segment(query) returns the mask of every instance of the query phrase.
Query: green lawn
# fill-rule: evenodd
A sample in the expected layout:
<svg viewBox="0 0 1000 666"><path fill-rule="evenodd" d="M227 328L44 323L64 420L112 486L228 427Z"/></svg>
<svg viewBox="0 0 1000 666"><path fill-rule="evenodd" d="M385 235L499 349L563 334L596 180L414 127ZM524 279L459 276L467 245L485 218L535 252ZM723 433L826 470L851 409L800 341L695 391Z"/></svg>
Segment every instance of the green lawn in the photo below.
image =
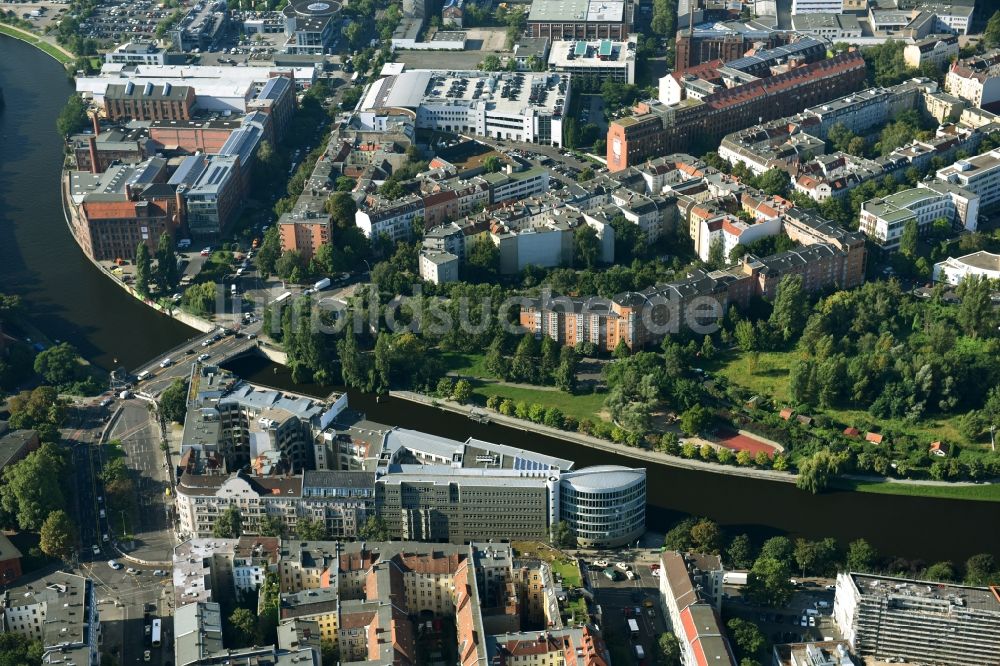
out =
<svg viewBox="0 0 1000 666"><path fill-rule="evenodd" d="M564 415L572 416L580 420L585 419L600 420L605 398L603 394L572 395L556 390L545 390L524 388L495 383L483 383L474 387L473 393L480 396L484 400L492 395L498 395L504 398L508 398L516 402L521 401L540 404L546 407L555 407L561 410Z"/></svg>
<svg viewBox="0 0 1000 666"><path fill-rule="evenodd" d="M67 55L57 48L41 40L37 37L31 36L25 32L0 23L0 34L4 34L34 46L43 51L61 63L65 64L73 62L73 58Z"/></svg>
<svg viewBox="0 0 1000 666"><path fill-rule="evenodd" d="M441 353L441 358L445 365L446 370L460 375L481 378L492 378L492 375L486 370L484 362L486 354L469 353L449 351Z"/></svg>
<svg viewBox="0 0 1000 666"><path fill-rule="evenodd" d="M760 395L771 398L779 404L790 400L788 377L791 367L797 359L796 352L759 352L754 360L753 355L736 352L727 352L710 365L710 369L727 378L731 383L743 386Z"/></svg>
<svg viewBox="0 0 1000 666"><path fill-rule="evenodd" d="M968 500L1000 502L1000 484L960 485L948 486L896 483L886 482L866 482L838 479L835 484L838 488L860 492L899 495Z"/></svg>
<svg viewBox="0 0 1000 666"><path fill-rule="evenodd" d="M556 559L552 563L553 572L559 574L563 580L563 588L582 587L582 577L578 566L574 561L570 560Z"/></svg>

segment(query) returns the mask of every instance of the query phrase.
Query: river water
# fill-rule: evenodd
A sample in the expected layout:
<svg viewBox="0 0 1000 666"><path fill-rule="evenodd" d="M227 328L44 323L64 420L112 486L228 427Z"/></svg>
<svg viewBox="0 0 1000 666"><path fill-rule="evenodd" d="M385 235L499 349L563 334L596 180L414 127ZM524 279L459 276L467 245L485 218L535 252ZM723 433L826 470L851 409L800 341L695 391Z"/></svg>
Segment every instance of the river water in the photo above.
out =
<svg viewBox="0 0 1000 666"><path fill-rule="evenodd" d="M29 301L31 320L51 338L70 341L89 359L107 369L119 364L134 368L190 336L194 331L147 308L114 285L89 262L75 244L64 222L58 190L61 144L53 123L72 88L56 61L26 45L0 35L0 81L8 105L0 115L0 291L21 294ZM931 562L948 559L959 562L978 552L1000 553L1000 504L839 492L813 496L785 484L657 466L648 467L649 529L663 531L684 514L706 515L734 532L745 531L760 537L781 533L812 538L832 536L844 543L863 536L884 553ZM628 458L501 426L478 424L458 415L395 400L378 403L370 396L350 391L350 404L375 421L418 429L458 439L474 436L574 460L578 467L595 464L634 464ZM250 358L233 368L252 381L324 396L330 389L293 385L284 368Z"/></svg>

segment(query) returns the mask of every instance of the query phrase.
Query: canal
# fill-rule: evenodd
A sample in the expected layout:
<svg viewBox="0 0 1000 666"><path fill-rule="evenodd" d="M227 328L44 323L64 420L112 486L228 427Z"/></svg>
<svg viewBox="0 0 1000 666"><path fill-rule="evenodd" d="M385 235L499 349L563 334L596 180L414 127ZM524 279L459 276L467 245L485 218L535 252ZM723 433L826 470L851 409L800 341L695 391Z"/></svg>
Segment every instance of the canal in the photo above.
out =
<svg viewBox="0 0 1000 666"><path fill-rule="evenodd" d="M31 320L51 338L69 341L94 362L108 369L118 364L134 368L195 333L190 329L147 308L110 282L80 252L66 227L57 190L62 149L54 122L72 87L57 62L26 45L0 35L0 85L5 89L6 109L0 113L0 291L20 294L29 302ZM1000 553L1000 504L841 492L812 496L785 484L657 466L648 471L649 528L662 532L686 513L708 516L734 532L745 531L760 536L782 533L813 538L833 536L843 543L863 536L882 552L912 559L961 561L978 552ZM392 399L377 404L371 396L350 391L350 404L373 420L461 439L471 436L527 448L576 461L578 467L601 463L634 464L630 459L538 435L495 425L477 424L461 416ZM330 392L327 388L293 385L285 369L256 358L239 362L233 370L258 383L320 395Z"/></svg>

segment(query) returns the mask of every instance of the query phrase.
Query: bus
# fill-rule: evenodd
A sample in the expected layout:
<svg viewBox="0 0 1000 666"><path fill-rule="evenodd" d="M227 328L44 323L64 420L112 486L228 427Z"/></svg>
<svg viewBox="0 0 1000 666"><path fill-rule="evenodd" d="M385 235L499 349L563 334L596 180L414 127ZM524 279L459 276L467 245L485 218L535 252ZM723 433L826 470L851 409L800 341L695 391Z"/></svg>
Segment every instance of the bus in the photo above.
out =
<svg viewBox="0 0 1000 666"><path fill-rule="evenodd" d="M152 622L152 630L151 645L155 648L160 647L161 643L161 619L154 619Z"/></svg>
<svg viewBox="0 0 1000 666"><path fill-rule="evenodd" d="M633 638L638 636L639 632L638 624L636 619L630 618L627 622L629 629L630 633Z"/></svg>

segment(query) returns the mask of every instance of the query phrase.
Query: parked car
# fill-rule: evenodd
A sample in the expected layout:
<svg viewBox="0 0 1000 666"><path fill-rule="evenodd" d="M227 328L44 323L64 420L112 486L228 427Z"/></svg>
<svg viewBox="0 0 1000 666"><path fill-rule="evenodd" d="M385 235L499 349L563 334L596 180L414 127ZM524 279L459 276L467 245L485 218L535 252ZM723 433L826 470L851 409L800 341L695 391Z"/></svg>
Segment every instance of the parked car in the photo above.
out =
<svg viewBox="0 0 1000 666"><path fill-rule="evenodd" d="M95 556L100 555L101 551L99 545L95 544L93 545L92 546L92 551Z"/></svg>
<svg viewBox="0 0 1000 666"><path fill-rule="evenodd" d="M122 568L122 565L113 559L108 561L108 566L114 570L118 570Z"/></svg>
<svg viewBox="0 0 1000 666"><path fill-rule="evenodd" d="M201 250L200 255L206 257L210 256L212 252L212 248L210 247L206 247Z"/></svg>

